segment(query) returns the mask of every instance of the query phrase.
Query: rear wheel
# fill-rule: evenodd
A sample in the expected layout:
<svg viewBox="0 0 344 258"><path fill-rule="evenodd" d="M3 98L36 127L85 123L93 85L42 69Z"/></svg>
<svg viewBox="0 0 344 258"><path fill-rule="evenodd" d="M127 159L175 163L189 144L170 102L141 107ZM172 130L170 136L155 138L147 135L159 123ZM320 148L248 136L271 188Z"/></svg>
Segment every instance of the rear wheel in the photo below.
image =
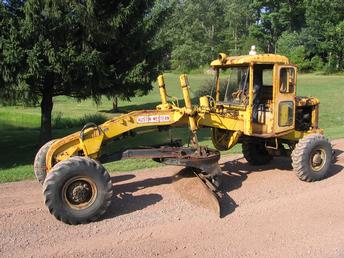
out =
<svg viewBox="0 0 344 258"><path fill-rule="evenodd" d="M300 139L292 153L292 165L294 170L299 178L303 181L311 182L320 180L327 176L331 164L332 156L332 147L328 140L324 136L320 134L313 134Z"/></svg>
<svg viewBox="0 0 344 258"><path fill-rule="evenodd" d="M267 151L264 143L256 142L243 142L242 147L242 151L245 158L249 164L254 165L264 165L269 163L273 158Z"/></svg>
<svg viewBox="0 0 344 258"><path fill-rule="evenodd" d="M46 177L46 156L49 149L55 140L52 140L46 143L40 148L35 157L34 164L34 172L36 177L40 184L44 184L43 183Z"/></svg>
<svg viewBox="0 0 344 258"><path fill-rule="evenodd" d="M105 213L111 202L112 194L112 185L110 177L108 173L102 165L92 159L81 157L73 157L55 165L44 182L44 190L45 202L51 214L65 223L70 224L75 224L88 223L97 219Z"/></svg>

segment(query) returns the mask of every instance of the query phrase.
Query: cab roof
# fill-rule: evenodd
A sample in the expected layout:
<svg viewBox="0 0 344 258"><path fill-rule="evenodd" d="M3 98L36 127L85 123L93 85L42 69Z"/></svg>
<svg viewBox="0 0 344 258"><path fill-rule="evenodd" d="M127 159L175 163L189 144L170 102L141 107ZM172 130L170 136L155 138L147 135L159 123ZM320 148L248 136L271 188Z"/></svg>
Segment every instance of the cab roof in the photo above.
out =
<svg viewBox="0 0 344 258"><path fill-rule="evenodd" d="M289 59L286 57L281 55L271 54L262 54L252 55L232 56L228 57L223 54L219 54L219 59L217 59L211 62L211 67L213 68L217 68L228 67L238 65L248 65L252 63L261 64L289 64Z"/></svg>

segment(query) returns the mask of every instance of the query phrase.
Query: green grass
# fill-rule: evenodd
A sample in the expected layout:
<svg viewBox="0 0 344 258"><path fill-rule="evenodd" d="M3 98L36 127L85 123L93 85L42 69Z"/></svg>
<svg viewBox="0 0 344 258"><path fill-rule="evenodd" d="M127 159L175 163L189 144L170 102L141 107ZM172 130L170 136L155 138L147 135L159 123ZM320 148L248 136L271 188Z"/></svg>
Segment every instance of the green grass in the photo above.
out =
<svg viewBox="0 0 344 258"><path fill-rule="evenodd" d="M0 106L0 131L1 135L0 142L0 182L8 182L34 178L32 165L35 154L38 148L38 141L40 118L40 107ZM324 128L327 136L332 139L344 137L344 113L341 104L344 97L344 75L332 76L307 74L299 75L297 95L318 97L321 101L320 126ZM100 122L107 118L119 115L111 113L112 102L104 97L100 104L96 105L90 100L79 102L67 97L56 97L54 101L53 119L54 129L53 133L55 138L61 137L78 130L88 121ZM124 112L135 110L155 108L161 98L155 84L153 89L148 96L134 97L131 102L125 101L120 101L120 110ZM150 160L125 160L105 165L111 171L128 171L143 168L157 167L161 165ZM122 148L144 145L148 142L157 144L168 141L169 137L168 133L150 134L130 139L121 144ZM168 94L183 99L179 84L179 75L173 74L166 74L166 82ZM189 78L192 97L205 81L214 79L211 75L190 74ZM202 129L199 134L200 144L211 146L209 135L209 129ZM176 138L182 138L185 142L188 138L187 129L176 129L172 132ZM237 146L232 152L237 152L241 149Z"/></svg>

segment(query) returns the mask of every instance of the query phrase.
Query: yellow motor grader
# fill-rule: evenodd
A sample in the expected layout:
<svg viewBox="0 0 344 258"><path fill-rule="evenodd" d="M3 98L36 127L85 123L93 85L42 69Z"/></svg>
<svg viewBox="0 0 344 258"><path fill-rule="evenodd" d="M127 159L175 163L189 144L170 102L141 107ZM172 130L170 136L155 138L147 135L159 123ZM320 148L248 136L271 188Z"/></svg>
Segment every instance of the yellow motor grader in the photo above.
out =
<svg viewBox="0 0 344 258"><path fill-rule="evenodd" d="M39 182L43 185L45 202L50 212L58 219L69 224L87 223L95 220L103 214L109 206L113 195L110 176L101 163L133 158L149 158L162 163L183 166L191 169L215 197L221 184L221 170L218 163L220 151L230 149L237 144L241 143L244 157L251 165L263 165L272 160L274 156L291 156L292 164L297 176L304 181L315 181L326 177L332 158L332 146L323 135L323 130L318 127L319 109L319 100L311 97L296 97L297 67L289 63L288 57L270 54L259 54L229 57L222 53L211 64L215 77L213 95L199 97L199 105L193 105L190 98L188 77L181 74L180 80L185 106L181 107L168 97L163 75L158 77L158 84L162 103L153 110L135 111L112 119L100 125L88 123L80 131L62 138L48 142L37 153L34 164L35 174ZM125 141L127 136L139 135L153 130L160 131L169 130L174 127L188 127L192 136L188 147L183 146L178 140L172 140L164 145L118 151L111 153L104 153L104 146L116 141ZM198 144L197 133L198 128L210 128L211 137L215 150Z"/></svg>

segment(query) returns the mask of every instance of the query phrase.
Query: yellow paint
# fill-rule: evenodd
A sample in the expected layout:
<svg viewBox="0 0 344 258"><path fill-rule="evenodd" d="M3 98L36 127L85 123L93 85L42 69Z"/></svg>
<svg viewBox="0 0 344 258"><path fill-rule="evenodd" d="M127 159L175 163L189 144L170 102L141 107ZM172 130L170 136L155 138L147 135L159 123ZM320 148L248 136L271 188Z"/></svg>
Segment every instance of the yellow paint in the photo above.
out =
<svg viewBox="0 0 344 258"><path fill-rule="evenodd" d="M224 53L219 53L219 58L218 59L221 63L225 63L227 60L227 55Z"/></svg>
<svg viewBox="0 0 344 258"><path fill-rule="evenodd" d="M189 121L190 129L192 132L196 132L197 130L196 119L195 121L194 115L193 108L190 96L189 89L189 84L187 76L184 74L180 76L180 85L182 89L184 101L185 101L185 106L187 115L189 115Z"/></svg>
<svg viewBox="0 0 344 258"><path fill-rule="evenodd" d="M252 136L264 138L279 138L290 141L296 141L308 134L317 133L323 133L323 130L318 128L319 99L313 98L295 98L295 91L284 93L280 93L280 70L284 68L295 69L295 80L297 71L295 66L290 65L288 58L278 55L266 54L262 55L229 57L221 53L218 60L213 61L211 65L216 71L216 101L210 105L208 96L201 97L199 101L200 107L192 105L190 96L188 79L186 75L180 75L180 83L186 107L179 107L178 103L169 103L164 78L161 74L158 78L158 83L161 100L161 104L154 110L146 110L136 111L111 119L99 126L101 133L95 128L86 129L83 140L80 139L80 131L55 141L48 151L46 158L46 165L48 173L56 163L77 155L87 156L94 159L98 159L103 144L117 138L121 138L124 134L136 129L148 128L150 132L152 127L164 126L188 127L194 133L201 127L217 128L219 134L217 140L221 140L222 135L226 137L220 145L226 149L232 148L242 136ZM250 70L248 96L249 100L247 106L242 106L225 103L220 103L220 69L239 65L248 65ZM267 102L269 109L268 116L263 123L257 124L252 122L253 98L254 64L263 64L265 63L274 64L272 101ZM312 128L306 132L294 131L295 117L295 110L297 106L313 106L312 123ZM278 126L278 117L281 116L282 125L288 123L288 110L283 107L279 115L278 105L283 101L292 101L294 110L293 115L293 124L289 126ZM289 80L288 87L292 87Z"/></svg>
<svg viewBox="0 0 344 258"><path fill-rule="evenodd" d="M289 64L289 60L287 57L279 55L271 54L260 54L256 55L249 55L226 57L224 60L223 56L219 56L220 58L215 60L211 62L211 67L216 68L224 68L237 65L248 65L254 63L259 63L264 64L264 63L285 64Z"/></svg>
<svg viewBox="0 0 344 258"><path fill-rule="evenodd" d="M291 129L292 131L295 126L295 112L296 108L295 97L295 86L293 91L291 92L281 92L280 88L281 84L280 75L281 69L293 69L295 72L295 84L297 80L296 73L297 75L297 69L295 66L289 65L276 65L273 72L274 76L273 83L275 87L273 89L273 107L274 111L273 120L273 132L277 134L279 134L290 131ZM279 106L281 102L292 102L293 104L293 121L291 125L281 126L279 125L279 121L280 113ZM288 119L283 116L287 114L287 110L281 110L282 114L280 115L282 115L281 119L285 119L287 120Z"/></svg>
<svg viewBox="0 0 344 258"><path fill-rule="evenodd" d="M228 150L235 146L243 132L239 131L222 130L218 128L212 128L212 132L211 137L213 145L219 150L224 151L224 150Z"/></svg>
<svg viewBox="0 0 344 258"><path fill-rule="evenodd" d="M236 145L239 139L239 138L242 134L242 132L240 131L234 131L231 136L229 140L227 145L227 149L230 149Z"/></svg>
<svg viewBox="0 0 344 258"><path fill-rule="evenodd" d="M308 131L304 132L300 131L293 131L285 135L280 136L279 138L287 140L296 141L297 141L302 138L308 135L313 134L323 134L324 132L324 130L322 129L315 129Z"/></svg>
<svg viewBox="0 0 344 258"><path fill-rule="evenodd" d="M288 106L286 105L282 105L280 109L279 107L279 119L278 123L283 126L288 125Z"/></svg>
<svg viewBox="0 0 344 258"><path fill-rule="evenodd" d="M218 69L216 69L216 95L215 100L218 101L220 100L220 80L219 76L220 74L220 70Z"/></svg>
<svg viewBox="0 0 344 258"><path fill-rule="evenodd" d="M202 98L201 96L199 100L200 104L200 108L203 110L208 111L210 110L210 105L209 100L207 96L202 96Z"/></svg>
<svg viewBox="0 0 344 258"><path fill-rule="evenodd" d="M72 156L77 155L81 151L86 156L97 157L103 143L120 136L124 133L128 132L134 129L155 126L163 126L176 124L180 120L182 119L186 112L182 109L168 111L164 110L136 111L112 119L99 126L103 133L101 136L94 136L98 133L96 129L89 129L85 132L84 141L80 142L80 132L75 133L55 141L48 151L46 158L46 166L48 171L53 167L54 163L64 160ZM169 121L153 122L147 120L157 118L155 117L164 118L169 118ZM180 124L186 126L185 121ZM145 118L147 122L144 121Z"/></svg>
<svg viewBox="0 0 344 258"><path fill-rule="evenodd" d="M251 64L249 70L250 68L249 79L249 102L248 106L246 110L245 117L246 117L245 121L245 125L244 132L246 135L252 135L253 131L252 130L252 120L253 102L253 64Z"/></svg>
<svg viewBox="0 0 344 258"><path fill-rule="evenodd" d="M159 75L158 78L158 82L159 88L162 104L165 105L167 104L167 95L165 85L164 79L163 75Z"/></svg>

